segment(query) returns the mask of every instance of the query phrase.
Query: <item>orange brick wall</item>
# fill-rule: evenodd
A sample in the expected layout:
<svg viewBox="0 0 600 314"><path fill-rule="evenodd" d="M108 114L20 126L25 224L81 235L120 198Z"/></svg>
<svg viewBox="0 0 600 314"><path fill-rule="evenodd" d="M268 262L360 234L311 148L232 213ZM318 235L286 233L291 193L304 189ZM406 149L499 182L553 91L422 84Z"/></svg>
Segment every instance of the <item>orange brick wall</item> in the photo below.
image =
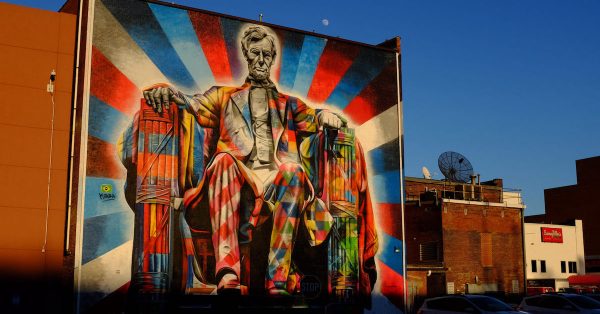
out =
<svg viewBox="0 0 600 314"><path fill-rule="evenodd" d="M3 195L0 199L0 269L2 295L8 295L13 303L21 304L31 302L42 304L41 300L31 300L33 288L41 288L52 291L50 278L59 278L63 264L63 243L65 226L71 104L76 25L76 15L46 11L8 4L0 3L0 87L0 141L3 150L0 156L0 189ZM46 251L42 252L46 223L46 211L51 138L52 103L50 94L45 91L52 68L57 71L55 86L55 113L49 206L47 223L48 229ZM48 300L49 304L57 302Z"/></svg>

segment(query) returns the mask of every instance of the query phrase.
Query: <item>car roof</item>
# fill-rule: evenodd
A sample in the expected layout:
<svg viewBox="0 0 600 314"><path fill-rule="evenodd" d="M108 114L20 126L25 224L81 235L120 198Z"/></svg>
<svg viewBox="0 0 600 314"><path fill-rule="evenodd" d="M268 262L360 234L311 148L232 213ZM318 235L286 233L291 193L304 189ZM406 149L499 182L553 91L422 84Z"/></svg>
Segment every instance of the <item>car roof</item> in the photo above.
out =
<svg viewBox="0 0 600 314"><path fill-rule="evenodd" d="M530 295L532 296L525 297L525 299L538 298L546 296L554 296L554 295L567 297L576 295L580 295L581 294L571 293L561 293L551 292L549 293L545 293L534 295Z"/></svg>
<svg viewBox="0 0 600 314"><path fill-rule="evenodd" d="M548 296L559 296L568 298L569 297L581 296L581 294L567 293L543 293L545 294L540 294L538 295L525 297L524 299L528 299L541 297Z"/></svg>
<svg viewBox="0 0 600 314"><path fill-rule="evenodd" d="M497 300L497 299L491 296L486 295L472 294L455 294L451 295L448 295L431 298L426 299L428 300L432 300L448 298L463 298L467 299L472 298L492 298Z"/></svg>

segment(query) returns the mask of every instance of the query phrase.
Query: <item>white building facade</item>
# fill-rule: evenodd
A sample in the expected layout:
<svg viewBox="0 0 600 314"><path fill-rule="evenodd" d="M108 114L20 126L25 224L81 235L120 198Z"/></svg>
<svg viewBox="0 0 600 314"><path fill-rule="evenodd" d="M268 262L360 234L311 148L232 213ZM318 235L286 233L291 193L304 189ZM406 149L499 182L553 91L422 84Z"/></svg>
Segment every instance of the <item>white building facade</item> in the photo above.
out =
<svg viewBox="0 0 600 314"><path fill-rule="evenodd" d="M585 274L585 266L582 221L576 219L574 225L562 225L531 223L524 223L524 236L525 258L527 285L529 287L553 287L557 292L559 289L569 287L568 277L574 275L580 275Z"/></svg>

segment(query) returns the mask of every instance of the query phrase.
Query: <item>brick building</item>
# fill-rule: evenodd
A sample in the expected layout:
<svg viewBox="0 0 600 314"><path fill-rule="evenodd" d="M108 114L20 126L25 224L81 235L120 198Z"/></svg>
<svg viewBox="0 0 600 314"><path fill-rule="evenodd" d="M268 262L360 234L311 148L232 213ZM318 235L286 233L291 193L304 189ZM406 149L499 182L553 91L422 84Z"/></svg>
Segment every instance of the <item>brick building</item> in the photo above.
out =
<svg viewBox="0 0 600 314"><path fill-rule="evenodd" d="M462 293L495 293L505 295L524 293L524 280L522 213L525 207L521 202L519 193L504 191L501 179L479 183L466 184L435 180L405 177L406 201L405 213L407 274L409 299L416 307L422 298L445 294Z"/></svg>
<svg viewBox="0 0 600 314"><path fill-rule="evenodd" d="M600 221L600 200L596 194L600 187L600 156L576 160L576 166L577 184L547 189L544 191L545 203L545 215L528 216L525 221L530 222L557 224L570 224L577 219L582 220L585 251L585 266L586 272L600 272L600 230L597 226Z"/></svg>

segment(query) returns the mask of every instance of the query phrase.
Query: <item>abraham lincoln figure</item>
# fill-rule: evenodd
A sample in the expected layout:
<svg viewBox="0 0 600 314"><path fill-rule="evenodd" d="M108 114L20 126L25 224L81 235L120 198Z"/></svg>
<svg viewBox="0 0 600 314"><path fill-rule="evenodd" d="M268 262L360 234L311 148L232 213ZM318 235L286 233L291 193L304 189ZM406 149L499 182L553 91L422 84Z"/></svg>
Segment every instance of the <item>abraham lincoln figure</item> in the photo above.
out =
<svg viewBox="0 0 600 314"><path fill-rule="evenodd" d="M216 147L199 183L185 193L184 202L187 218L193 217L197 211L208 209L212 231L212 241L216 263L215 274L218 293L240 289L241 262L240 245L252 240L252 230L265 219L265 214L272 216L273 226L270 238L266 276L266 289L270 295L284 295L294 291L297 281L292 262L292 253L298 226L304 213L315 198L315 189L300 156L300 139L308 134L315 134L323 127L337 129L343 127L347 121L330 111L313 109L299 99L279 92L270 78L270 71L277 54L275 39L261 26L251 26L244 32L241 42L242 53L248 65L248 75L243 85L238 87L213 87L204 93L191 96L184 94L168 84L155 84L143 92L146 103L159 113L168 109L172 102L193 114L199 125L206 129L211 129L215 137Z"/></svg>

